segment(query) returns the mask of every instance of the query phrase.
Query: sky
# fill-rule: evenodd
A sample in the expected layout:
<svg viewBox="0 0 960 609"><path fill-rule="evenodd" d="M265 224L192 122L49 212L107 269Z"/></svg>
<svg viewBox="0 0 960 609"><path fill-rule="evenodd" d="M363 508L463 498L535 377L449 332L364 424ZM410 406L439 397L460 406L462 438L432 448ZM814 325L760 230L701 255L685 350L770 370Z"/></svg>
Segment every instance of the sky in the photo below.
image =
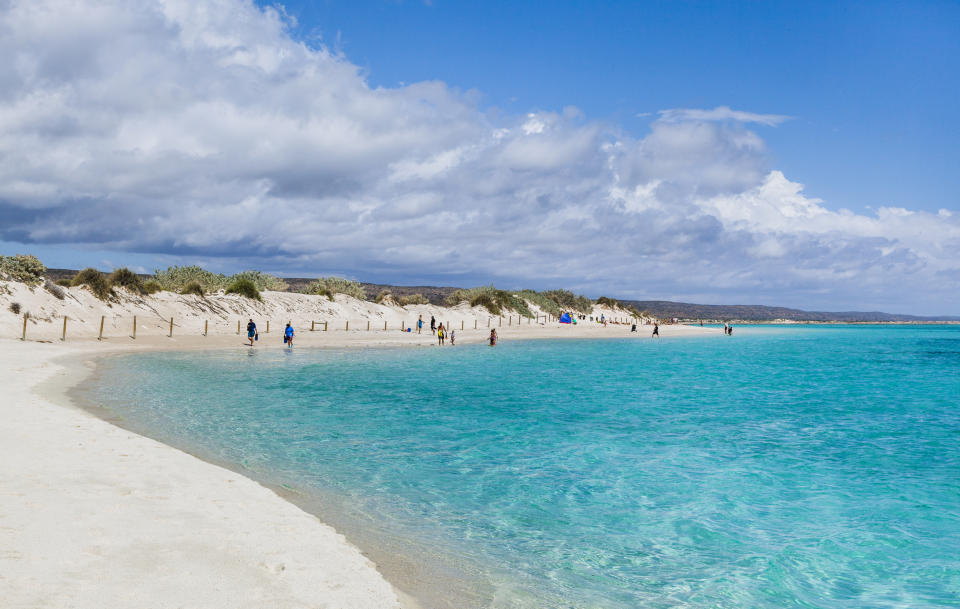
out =
<svg viewBox="0 0 960 609"><path fill-rule="evenodd" d="M33 252L52 267L129 266L143 270L194 263L225 272L254 268L289 276L341 275L373 282L545 289L563 286L593 296L678 300L717 304L768 304L820 310L877 310L922 314L960 314L960 147L960 5L954 2L860 3L607 2L288 2L283 5L236 0L165 0L74 2L0 0L0 85L0 254Z"/></svg>

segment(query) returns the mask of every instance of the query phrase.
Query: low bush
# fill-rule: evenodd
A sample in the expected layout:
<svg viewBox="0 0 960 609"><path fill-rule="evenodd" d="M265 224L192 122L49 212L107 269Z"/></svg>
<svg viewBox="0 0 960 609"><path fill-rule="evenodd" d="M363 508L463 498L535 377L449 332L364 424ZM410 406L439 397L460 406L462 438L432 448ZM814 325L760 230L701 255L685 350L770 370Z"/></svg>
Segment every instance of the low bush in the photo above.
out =
<svg viewBox="0 0 960 609"><path fill-rule="evenodd" d="M383 289L376 297L375 300L375 304L379 304L390 305L396 303L397 301L390 290Z"/></svg>
<svg viewBox="0 0 960 609"><path fill-rule="evenodd" d="M325 295L332 301L335 294L344 294L360 300L366 300L367 296L365 290L358 282L343 278L337 277L322 277L313 282L303 289L301 293L317 295Z"/></svg>
<svg viewBox="0 0 960 609"><path fill-rule="evenodd" d="M199 282L195 281L189 283L181 290L180 294L193 294L204 298L205 294L203 288Z"/></svg>
<svg viewBox="0 0 960 609"><path fill-rule="evenodd" d="M70 287L72 282L70 279L60 279L55 282L59 286L66 287Z"/></svg>
<svg viewBox="0 0 960 609"><path fill-rule="evenodd" d="M286 291L289 287L287 283L281 278L255 270L247 270L233 275L228 278L228 283L232 283L239 280L248 280L252 281L259 291Z"/></svg>
<svg viewBox="0 0 960 609"><path fill-rule="evenodd" d="M570 311L584 313L591 313L593 306L593 302L588 298L581 295L577 295L570 291L561 289L549 290L540 293L545 297L556 302L562 311Z"/></svg>
<svg viewBox="0 0 960 609"><path fill-rule="evenodd" d="M125 267L113 270L108 279L112 287L118 287L123 288L133 293L142 295L146 293L143 282L139 276L128 268Z"/></svg>
<svg viewBox="0 0 960 609"><path fill-rule="evenodd" d="M71 282L71 286L82 286L86 287L98 298L102 300L109 300L114 294L106 275L98 270L91 267L89 267L80 271Z"/></svg>
<svg viewBox="0 0 960 609"><path fill-rule="evenodd" d="M462 302L467 302L471 306L484 306L492 315L500 315L504 309L518 312L525 317L533 317L532 313L524 300L510 292L496 289L493 285L466 289L457 289L446 299L447 305L454 306Z"/></svg>
<svg viewBox="0 0 960 609"><path fill-rule="evenodd" d="M11 302L11 303L8 308L11 312L15 314L19 314L21 311L21 307L20 303L16 302Z"/></svg>
<svg viewBox="0 0 960 609"><path fill-rule="evenodd" d="M50 293L59 300L65 300L65 290L59 285L49 280L45 280L43 285L44 289Z"/></svg>
<svg viewBox="0 0 960 609"><path fill-rule="evenodd" d="M400 306L417 305L425 305L430 304L429 300L420 293L416 293L416 294L400 296L397 301Z"/></svg>
<svg viewBox="0 0 960 609"><path fill-rule="evenodd" d="M155 270L155 278L164 291L179 292L188 284L192 282L198 282L202 287L205 293L215 292L225 288L232 283L226 276L212 272L195 265L193 266L172 266L164 270Z"/></svg>
<svg viewBox="0 0 960 609"><path fill-rule="evenodd" d="M262 298L254 282L248 279L239 279L230 284L226 289L226 294L237 294L244 297L257 300L262 302Z"/></svg>
<svg viewBox="0 0 960 609"><path fill-rule="evenodd" d="M143 286L145 294L152 294L157 293L164 290L159 281L152 279L143 283Z"/></svg>
<svg viewBox="0 0 960 609"><path fill-rule="evenodd" d="M602 296L596 300L596 304L598 305L616 309L621 307L621 306L618 300Z"/></svg>
<svg viewBox="0 0 960 609"><path fill-rule="evenodd" d="M35 256L18 254L13 256L0 256L0 279L25 283L29 285L38 285L43 281L46 268L40 260Z"/></svg>

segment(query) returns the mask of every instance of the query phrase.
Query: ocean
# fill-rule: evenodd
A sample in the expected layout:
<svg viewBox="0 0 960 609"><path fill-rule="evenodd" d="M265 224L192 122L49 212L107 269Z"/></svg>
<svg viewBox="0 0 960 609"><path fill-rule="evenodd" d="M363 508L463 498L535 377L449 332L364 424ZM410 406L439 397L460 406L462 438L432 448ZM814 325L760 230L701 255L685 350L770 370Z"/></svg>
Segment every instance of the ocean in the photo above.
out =
<svg viewBox="0 0 960 609"><path fill-rule="evenodd" d="M544 340L453 347L284 351L279 347L184 353L148 353L106 358L82 394L121 425L243 473L277 489L339 529L378 563L389 580L420 598L425 607L606 608L960 607L960 326L737 326L734 335L668 339Z"/></svg>

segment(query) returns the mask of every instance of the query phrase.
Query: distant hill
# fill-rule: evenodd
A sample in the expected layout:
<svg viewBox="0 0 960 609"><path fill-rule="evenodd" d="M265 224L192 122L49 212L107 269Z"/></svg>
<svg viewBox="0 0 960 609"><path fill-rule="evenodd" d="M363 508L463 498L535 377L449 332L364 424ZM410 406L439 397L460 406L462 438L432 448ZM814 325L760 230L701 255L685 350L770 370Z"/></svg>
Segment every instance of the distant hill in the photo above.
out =
<svg viewBox="0 0 960 609"><path fill-rule="evenodd" d="M622 303L634 306L642 312L646 312L658 318L675 318L693 320L697 319L723 321L729 320L760 321L786 320L795 321L830 322L919 322L942 321L960 321L960 316L927 317L879 312L831 312L809 311L780 307L757 305L709 305L664 301L649 301L621 300Z"/></svg>
<svg viewBox="0 0 960 609"><path fill-rule="evenodd" d="M803 322L918 322L949 321L960 322L960 316L927 317L879 312L822 312L758 305L707 305L667 301L645 301L617 299L625 305L632 305L640 311L661 319L677 318L687 320L722 321L764 321L785 320ZM360 282L369 298L373 300L382 290L387 289L397 296L422 295L433 304L444 305L447 297L458 288L446 286L400 286ZM47 276L53 280L72 278L78 271L67 269L47 269ZM285 278L291 292L298 292L315 278ZM153 275L141 275L147 279Z"/></svg>

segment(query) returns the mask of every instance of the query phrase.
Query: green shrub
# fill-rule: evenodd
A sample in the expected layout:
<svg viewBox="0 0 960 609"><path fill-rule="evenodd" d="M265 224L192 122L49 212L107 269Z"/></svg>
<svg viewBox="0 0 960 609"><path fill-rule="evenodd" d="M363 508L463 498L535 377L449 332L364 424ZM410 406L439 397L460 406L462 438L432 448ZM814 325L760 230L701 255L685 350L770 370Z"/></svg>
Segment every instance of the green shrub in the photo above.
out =
<svg viewBox="0 0 960 609"><path fill-rule="evenodd" d="M257 300L262 301L261 296L255 284L250 279L240 279L230 284L226 289L226 294L238 294L244 297Z"/></svg>
<svg viewBox="0 0 960 609"><path fill-rule="evenodd" d="M59 286L66 287L70 287L72 283L70 279L60 279L55 282Z"/></svg>
<svg viewBox="0 0 960 609"><path fill-rule="evenodd" d="M376 304L381 304L390 305L396 303L397 301L390 290L384 289L376 296L375 301Z"/></svg>
<svg viewBox="0 0 960 609"><path fill-rule="evenodd" d="M576 295L572 292L567 290L557 289L542 292L542 295L556 302L563 311L571 311L583 313L590 313L593 307L593 303L590 299L580 295Z"/></svg>
<svg viewBox="0 0 960 609"><path fill-rule="evenodd" d="M71 286L85 286L98 298L102 300L109 300L114 294L109 281L106 275L98 270L91 267L89 267L80 271L71 282Z"/></svg>
<svg viewBox="0 0 960 609"><path fill-rule="evenodd" d="M59 300L65 300L65 290L59 285L49 280L45 280L43 285L44 289L50 293Z"/></svg>
<svg viewBox="0 0 960 609"><path fill-rule="evenodd" d="M159 281L152 279L144 282L143 286L145 294L153 294L164 290Z"/></svg>
<svg viewBox="0 0 960 609"><path fill-rule="evenodd" d="M181 290L180 294L191 294L199 296L204 298L204 293L203 288L199 282L195 281L189 283Z"/></svg>
<svg viewBox="0 0 960 609"><path fill-rule="evenodd" d="M396 300L400 306L417 305L423 305L430 304L429 300L420 293L409 295L401 296Z"/></svg>
<svg viewBox="0 0 960 609"><path fill-rule="evenodd" d="M563 310L557 302L540 293L533 290L523 290L518 295L526 301L537 306L543 311L552 315L558 317L562 314Z"/></svg>
<svg viewBox="0 0 960 609"><path fill-rule="evenodd" d="M621 307L621 306L618 300L602 296L596 300L596 304L598 305L616 309Z"/></svg>
<svg viewBox="0 0 960 609"><path fill-rule="evenodd" d="M217 274L194 265L195 266L175 266L169 267L165 270L155 270L155 277L164 291L179 292L188 284L192 282L198 282L202 287L205 293L215 292L225 288L232 283L224 274Z"/></svg>
<svg viewBox="0 0 960 609"><path fill-rule="evenodd" d="M146 292L141 279L136 273L125 267L113 270L109 278L109 280L112 287L121 287L133 293L144 295Z"/></svg>
<svg viewBox="0 0 960 609"><path fill-rule="evenodd" d="M23 255L20 254L12 256L0 256L0 279L25 283L29 285L37 285L42 282L46 271L45 265L36 257L32 255Z"/></svg>
<svg viewBox="0 0 960 609"><path fill-rule="evenodd" d="M303 289L301 293L316 295L325 295L332 301L335 294L344 294L360 300L366 300L367 296L364 289L358 282L338 277L322 277L313 282Z"/></svg>
<svg viewBox="0 0 960 609"><path fill-rule="evenodd" d="M509 292L496 289L493 285L466 289L457 289L446 299L447 305L454 306L462 302L466 302L473 306L484 306L492 315L499 315L503 309L518 312L525 317L533 317L532 313L524 300Z"/></svg>
<svg viewBox="0 0 960 609"><path fill-rule="evenodd" d="M255 270L247 270L233 275L228 278L228 283L232 283L239 280L248 280L252 281L259 291L287 291L289 287L287 283L281 278Z"/></svg>
<svg viewBox="0 0 960 609"><path fill-rule="evenodd" d="M14 314L19 314L21 311L21 307L20 303L16 302L12 302L9 306L9 310Z"/></svg>

